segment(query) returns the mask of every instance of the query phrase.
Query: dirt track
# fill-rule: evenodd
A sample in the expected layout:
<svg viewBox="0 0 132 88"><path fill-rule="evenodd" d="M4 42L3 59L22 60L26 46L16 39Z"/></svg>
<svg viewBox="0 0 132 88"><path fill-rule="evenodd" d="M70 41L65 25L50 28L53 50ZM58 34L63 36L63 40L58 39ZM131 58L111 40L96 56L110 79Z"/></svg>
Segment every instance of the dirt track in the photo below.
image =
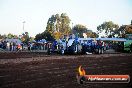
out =
<svg viewBox="0 0 132 88"><path fill-rule="evenodd" d="M5 59L0 58L0 88L131 88L130 85L131 84L91 84L81 85L77 83L76 79L77 69L80 66L78 65L82 65L86 71L87 74L126 74L130 75L131 78L132 76L132 55L128 54L114 54L94 55L88 55L74 56L76 55L68 56L63 56L55 55L51 56L40 54L33 55L33 54L26 55L26 54L22 54L22 58L21 59L21 55L17 56L17 54L13 56L16 58L11 57L12 55L9 57Z"/></svg>

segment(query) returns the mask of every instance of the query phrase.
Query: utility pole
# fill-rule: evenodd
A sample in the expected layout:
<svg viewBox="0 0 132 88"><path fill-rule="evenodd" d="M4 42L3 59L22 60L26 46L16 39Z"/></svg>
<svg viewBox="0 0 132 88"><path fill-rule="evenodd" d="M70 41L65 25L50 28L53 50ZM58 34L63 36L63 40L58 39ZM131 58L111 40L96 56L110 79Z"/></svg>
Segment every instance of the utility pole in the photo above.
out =
<svg viewBox="0 0 132 88"><path fill-rule="evenodd" d="M24 31L24 24L27 22L23 21L22 24L23 22L23 33Z"/></svg>

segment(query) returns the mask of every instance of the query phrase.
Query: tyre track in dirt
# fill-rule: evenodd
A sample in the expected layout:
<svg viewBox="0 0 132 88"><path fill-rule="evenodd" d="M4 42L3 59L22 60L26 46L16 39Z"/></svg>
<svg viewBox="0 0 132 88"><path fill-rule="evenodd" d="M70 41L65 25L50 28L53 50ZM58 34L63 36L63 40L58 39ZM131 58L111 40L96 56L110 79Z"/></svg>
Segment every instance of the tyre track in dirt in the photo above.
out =
<svg viewBox="0 0 132 88"><path fill-rule="evenodd" d="M67 56L55 56L55 58L59 57L58 59L54 59L53 56L49 57L48 58L52 58L47 60L47 56L42 58L46 58L46 60L41 60L21 63L17 63L1 64L0 67L0 88L11 88L9 87L16 88L85 88L83 87L88 88L86 87L93 88L131 88L127 85L129 84L95 84L79 85L76 80L77 69L79 65L82 65L86 71L87 74L130 74L128 75L132 76L131 67L132 69L132 62L131 55L126 56L128 55L122 56L124 55L114 56L103 56L96 57L99 55L91 56L90 57L83 55L85 56L69 56L67 59Z"/></svg>

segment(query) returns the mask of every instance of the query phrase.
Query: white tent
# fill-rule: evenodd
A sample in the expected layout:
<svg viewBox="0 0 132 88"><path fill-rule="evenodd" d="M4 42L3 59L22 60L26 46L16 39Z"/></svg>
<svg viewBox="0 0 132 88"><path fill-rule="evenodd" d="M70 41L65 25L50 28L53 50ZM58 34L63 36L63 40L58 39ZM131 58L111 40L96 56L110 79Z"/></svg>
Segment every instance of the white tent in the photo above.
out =
<svg viewBox="0 0 132 88"><path fill-rule="evenodd" d="M21 44L21 40L19 39L10 39L6 38L8 39L3 40L10 43L13 42L17 44Z"/></svg>

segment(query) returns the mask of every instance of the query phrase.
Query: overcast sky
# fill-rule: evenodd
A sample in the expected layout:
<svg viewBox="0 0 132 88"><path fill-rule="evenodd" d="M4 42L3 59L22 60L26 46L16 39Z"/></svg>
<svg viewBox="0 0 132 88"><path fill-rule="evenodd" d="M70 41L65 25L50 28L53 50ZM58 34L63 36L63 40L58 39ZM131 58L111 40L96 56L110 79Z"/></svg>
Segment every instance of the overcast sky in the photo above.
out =
<svg viewBox="0 0 132 88"><path fill-rule="evenodd" d="M39 33L43 32L46 28L46 25L49 17L51 17L51 15L59 13L59 14L63 13L67 13L71 20L71 25L73 22L73 25L78 24L82 24L86 26L88 28L94 31L96 31L96 27L101 24L105 21L112 21L115 23L120 25L125 24L130 24L130 23L132 19L132 0L0 0L0 34L6 34L11 33L19 35L23 33L23 23L21 22L25 21L24 31L28 31L30 35L30 36L34 36Z"/></svg>

